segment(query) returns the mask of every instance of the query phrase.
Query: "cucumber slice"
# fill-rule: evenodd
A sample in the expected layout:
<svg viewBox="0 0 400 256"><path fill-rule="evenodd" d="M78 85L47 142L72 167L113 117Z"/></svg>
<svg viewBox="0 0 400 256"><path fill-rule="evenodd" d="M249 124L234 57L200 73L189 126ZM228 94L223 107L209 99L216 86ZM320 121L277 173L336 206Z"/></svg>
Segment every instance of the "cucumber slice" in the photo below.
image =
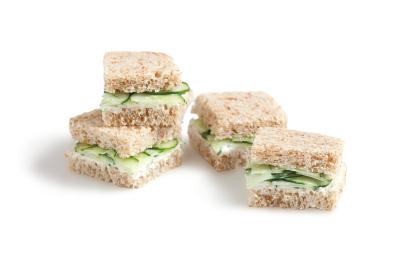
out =
<svg viewBox="0 0 400 256"><path fill-rule="evenodd" d="M148 160L151 160L151 156L148 155L143 152L141 153L140 153L136 155L135 156L136 159L141 163L142 163Z"/></svg>
<svg viewBox="0 0 400 256"><path fill-rule="evenodd" d="M302 176L298 174L294 171L290 170L284 170L280 172L272 172L271 174L274 178L275 179L282 179L291 177L295 177Z"/></svg>
<svg viewBox="0 0 400 256"><path fill-rule="evenodd" d="M163 151L164 150L156 149L147 149L143 152L149 156L154 157L159 156Z"/></svg>
<svg viewBox="0 0 400 256"><path fill-rule="evenodd" d="M270 171L266 169L264 164L252 164L250 169L249 174L257 174L270 173Z"/></svg>
<svg viewBox="0 0 400 256"><path fill-rule="evenodd" d="M152 149L161 150L171 149L176 147L178 143L179 143L177 139L173 139L173 140L163 143L155 145Z"/></svg>
<svg viewBox="0 0 400 256"><path fill-rule="evenodd" d="M248 186L251 186L255 184L255 181L260 182L260 179L264 179L264 183L284 188L299 188L316 189L327 186L331 183L332 179L328 176L324 174L318 174L299 170L295 169L290 170L264 164L252 164L250 169L246 171L246 180L248 180Z"/></svg>
<svg viewBox="0 0 400 256"><path fill-rule="evenodd" d="M253 144L254 138L255 137L238 137L234 136L232 139L232 141L236 143L240 143Z"/></svg>
<svg viewBox="0 0 400 256"><path fill-rule="evenodd" d="M107 162L109 164L110 164L114 165L115 163L115 161L113 157L110 157L107 153L105 154L100 154L98 157L99 160Z"/></svg>
<svg viewBox="0 0 400 256"><path fill-rule="evenodd" d="M199 119L197 119L192 121L193 125L196 127L200 134L206 133L210 131L208 127Z"/></svg>
<svg viewBox="0 0 400 256"><path fill-rule="evenodd" d="M146 92L146 94L159 95L177 94L183 94L191 90L190 89L190 88L188 84L189 83L183 82L181 84L177 86L170 90L166 91L150 92Z"/></svg>
<svg viewBox="0 0 400 256"><path fill-rule="evenodd" d="M114 158L116 155L116 151L115 151L111 149L104 149L94 145L90 145L82 143L78 143L75 148L75 151L83 155L96 159L100 161L103 161L109 164L115 164Z"/></svg>
<svg viewBox="0 0 400 256"><path fill-rule="evenodd" d="M79 152L89 155L98 156L103 154L107 154L108 150L106 149L101 148L97 146L93 146L95 147L89 147L82 150Z"/></svg>
<svg viewBox="0 0 400 256"><path fill-rule="evenodd" d="M202 133L201 132L201 137L206 140L207 140L207 137L210 136L210 130L208 130L206 131Z"/></svg>
<svg viewBox="0 0 400 256"><path fill-rule="evenodd" d="M161 105L159 104L174 105L180 104L182 105L186 104L186 102L184 98L180 95L176 94L160 95L138 94L132 94L130 98L126 103L128 105L136 104L149 105Z"/></svg>
<svg viewBox="0 0 400 256"><path fill-rule="evenodd" d="M294 183L299 184L301 184L309 186L315 187L319 185L319 182L316 180L308 177L302 176L295 176L291 177L283 178L283 180Z"/></svg>
<svg viewBox="0 0 400 256"><path fill-rule="evenodd" d="M208 133L209 132L205 132L201 135L210 143L213 143L211 142L215 141L215 136Z"/></svg>
<svg viewBox="0 0 400 256"><path fill-rule="evenodd" d="M81 152L85 150L86 149L90 148L97 147L96 145L91 145L83 143L77 143L75 146L75 152Z"/></svg>
<svg viewBox="0 0 400 256"><path fill-rule="evenodd" d="M183 94L191 90L190 89L190 88L188 84L189 83L183 82L178 86L176 87L169 91L169 92L174 93Z"/></svg>
<svg viewBox="0 0 400 256"><path fill-rule="evenodd" d="M115 160L115 164L120 168L121 168L126 171L131 172L132 172L136 169L139 164L139 160L136 157L132 156L128 158L121 158L117 157Z"/></svg>
<svg viewBox="0 0 400 256"><path fill-rule="evenodd" d="M113 94L111 93L105 92L102 99L101 106L118 106L128 102L130 97L130 94L120 93Z"/></svg>
<svg viewBox="0 0 400 256"><path fill-rule="evenodd" d="M261 184L265 184L265 181L272 178L271 174L269 173L264 172L264 173L257 174L251 173L246 173L246 181L247 187L253 187Z"/></svg>
<svg viewBox="0 0 400 256"><path fill-rule="evenodd" d="M298 170L296 169L295 171L299 174L318 180L322 182L329 182L333 179L332 178L325 174L315 173L309 172Z"/></svg>

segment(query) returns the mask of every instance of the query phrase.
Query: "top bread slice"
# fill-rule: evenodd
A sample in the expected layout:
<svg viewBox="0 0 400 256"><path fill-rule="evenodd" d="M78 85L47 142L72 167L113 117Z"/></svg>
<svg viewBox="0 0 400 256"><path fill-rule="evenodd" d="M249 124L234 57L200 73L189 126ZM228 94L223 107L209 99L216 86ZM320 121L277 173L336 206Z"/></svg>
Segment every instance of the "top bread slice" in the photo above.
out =
<svg viewBox="0 0 400 256"><path fill-rule="evenodd" d="M120 157L125 158L139 153L151 147L155 144L167 141L176 138L180 138L180 126L172 127L153 128L149 127L106 127L102 120L102 115L100 110L94 110L80 115L79 115L70 119L69 126L71 135L76 140L88 144L94 144L106 149L114 149Z"/></svg>
<svg viewBox="0 0 400 256"><path fill-rule="evenodd" d="M254 136L258 128L263 127L275 127L286 128L287 122L287 116L278 103L269 95L263 92L227 92L223 93L210 93L199 95L195 100L192 112L198 115L202 122L210 128L211 134L216 136L216 139L230 138L234 135L243 136Z"/></svg>
<svg viewBox="0 0 400 256"><path fill-rule="evenodd" d="M340 139L315 133L310 133L298 131L267 127L259 129L254 140L251 150L251 162L271 165L283 168L304 170L316 173L335 174L338 168L341 166L343 143Z"/></svg>
<svg viewBox="0 0 400 256"><path fill-rule="evenodd" d="M104 69L105 91L111 93L131 93L135 92L139 93L149 91L169 90L176 86L181 84L180 73L172 58L164 53L152 52L107 52L104 57Z"/></svg>

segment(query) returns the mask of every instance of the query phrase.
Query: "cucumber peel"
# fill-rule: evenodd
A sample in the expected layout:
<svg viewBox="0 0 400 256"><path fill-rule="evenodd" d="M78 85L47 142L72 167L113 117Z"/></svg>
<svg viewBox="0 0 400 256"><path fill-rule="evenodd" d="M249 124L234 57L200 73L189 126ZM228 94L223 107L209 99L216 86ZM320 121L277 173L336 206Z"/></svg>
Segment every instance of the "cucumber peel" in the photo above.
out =
<svg viewBox="0 0 400 256"><path fill-rule="evenodd" d="M176 139L166 142L158 144L153 146L152 149L161 150L171 149L175 147L179 143L177 139Z"/></svg>

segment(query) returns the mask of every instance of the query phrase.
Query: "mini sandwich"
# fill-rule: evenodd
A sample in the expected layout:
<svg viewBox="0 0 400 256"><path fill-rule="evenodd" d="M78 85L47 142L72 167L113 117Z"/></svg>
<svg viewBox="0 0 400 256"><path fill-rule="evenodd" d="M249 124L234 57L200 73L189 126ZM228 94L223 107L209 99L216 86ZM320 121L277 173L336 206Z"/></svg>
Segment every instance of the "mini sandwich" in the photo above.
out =
<svg viewBox="0 0 400 256"><path fill-rule="evenodd" d="M198 96L191 111L199 116L197 120L191 120L188 133L192 147L218 171L227 170L245 166L248 162L250 153L250 149L257 129L261 127L280 127L285 128L287 123L286 115L282 109L272 97L262 92L229 92L225 93L211 93Z"/></svg>
<svg viewBox="0 0 400 256"><path fill-rule="evenodd" d="M343 142L339 139L318 134L275 128L262 128L257 133L251 151L251 162L245 173L249 196L248 201L250 207L276 207L302 209L315 208L329 210L335 207L338 198L345 184L346 169L342 161L342 152Z"/></svg>
<svg viewBox="0 0 400 256"><path fill-rule="evenodd" d="M70 168L77 173L87 175L107 182L111 182L119 186L133 188L138 188L150 180L158 176L165 171L171 169L180 165L182 161L182 153L179 128L155 128L142 127L138 128L132 127L109 127L105 126L102 120L100 110L95 110L70 119L70 131L72 136L77 142L73 151L66 153Z"/></svg>
<svg viewBox="0 0 400 256"><path fill-rule="evenodd" d="M104 75L105 83L103 99L101 103L102 117L106 126L150 126L167 127L179 125L184 113L191 99L191 92L187 83L181 81L180 72L170 56L162 53L148 52L110 52L105 54L104 59Z"/></svg>

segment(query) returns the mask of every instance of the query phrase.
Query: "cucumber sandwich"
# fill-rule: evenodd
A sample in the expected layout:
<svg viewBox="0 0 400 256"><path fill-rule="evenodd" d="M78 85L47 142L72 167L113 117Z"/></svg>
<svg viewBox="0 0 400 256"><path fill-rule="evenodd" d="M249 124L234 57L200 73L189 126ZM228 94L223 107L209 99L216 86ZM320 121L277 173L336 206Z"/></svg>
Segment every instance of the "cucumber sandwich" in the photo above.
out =
<svg viewBox="0 0 400 256"><path fill-rule="evenodd" d="M104 59L104 74L105 84L103 98L101 104L101 108L104 122L108 126L172 126L179 124L187 107L191 100L192 93L188 84L180 80L180 73L170 56L162 53L148 52L110 52L105 54Z"/></svg>
<svg viewBox="0 0 400 256"><path fill-rule="evenodd" d="M249 206L256 207L277 207L303 209L308 208L316 208L330 210L334 207L345 183L346 170L341 160L343 143L339 139L323 135L283 129L279 128L261 128L256 135L251 150L251 159L245 171L246 183L249 194Z"/></svg>
<svg viewBox="0 0 400 256"><path fill-rule="evenodd" d="M166 127L157 128L145 127L109 127L105 126L102 120L100 110L95 110L70 119L70 131L72 136L77 142L73 151L66 154L70 167L73 171L93 177L125 187L139 187L160 174L165 171L180 165L182 160L182 152L180 139L180 127Z"/></svg>
<svg viewBox="0 0 400 256"><path fill-rule="evenodd" d="M261 127L286 127L286 115L282 109L272 97L262 92L229 92L225 93L209 93L198 96L195 101L192 112L198 115L198 119L191 120L189 127L189 137L192 147L218 171L234 169L234 168L247 165L249 158L251 146L257 129Z"/></svg>

